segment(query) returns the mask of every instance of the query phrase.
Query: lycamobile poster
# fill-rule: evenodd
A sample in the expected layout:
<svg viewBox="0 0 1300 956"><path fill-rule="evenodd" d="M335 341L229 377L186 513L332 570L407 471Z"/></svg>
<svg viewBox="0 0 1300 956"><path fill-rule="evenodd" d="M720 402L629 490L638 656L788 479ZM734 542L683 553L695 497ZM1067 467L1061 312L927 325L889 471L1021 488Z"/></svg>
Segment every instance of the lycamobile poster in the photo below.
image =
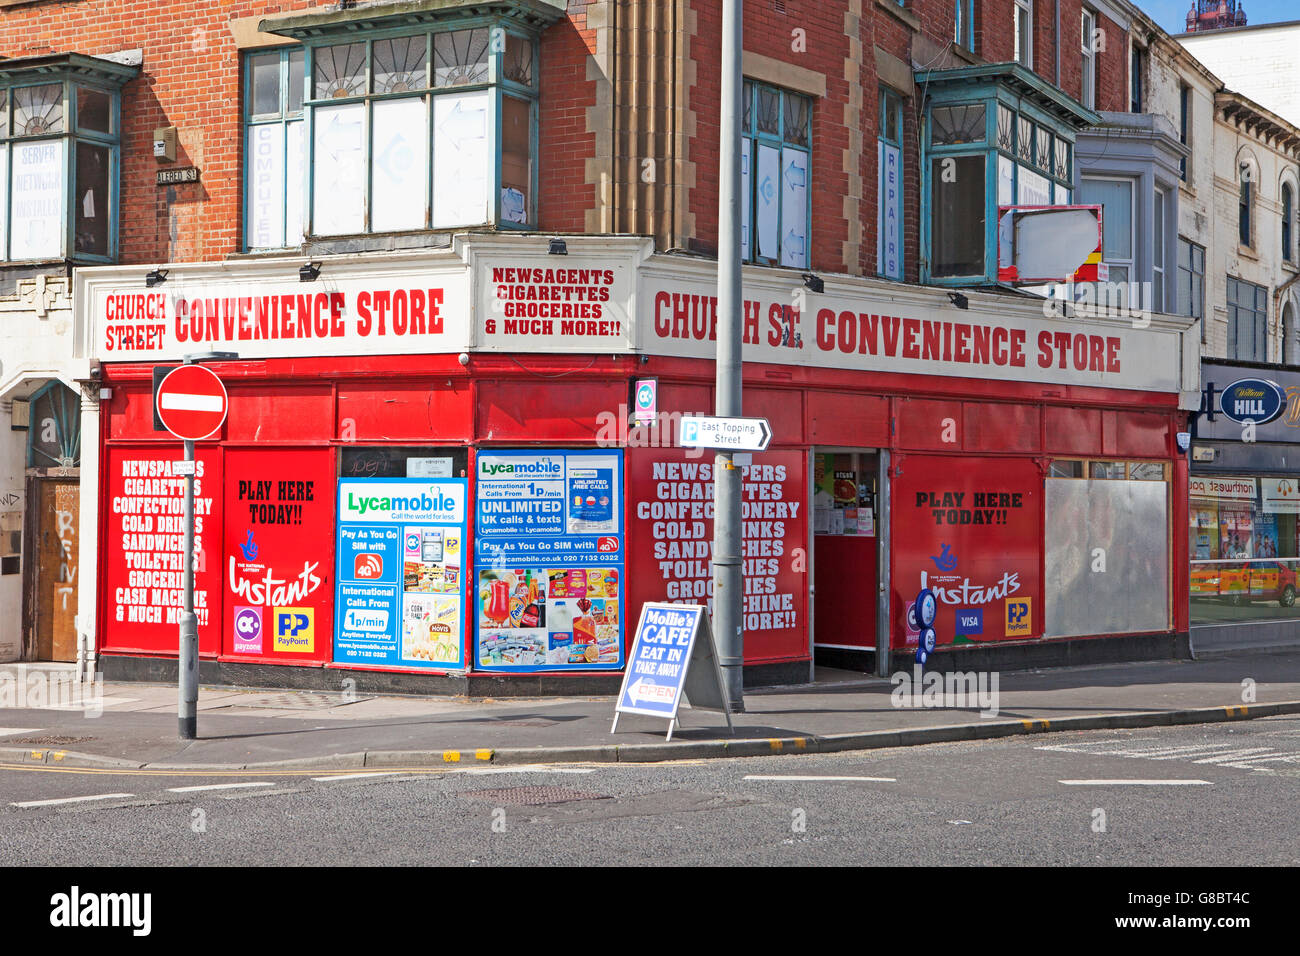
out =
<svg viewBox="0 0 1300 956"><path fill-rule="evenodd" d="M337 585L334 661L406 668L464 669L463 658L467 479L460 478L338 480Z"/></svg>
<svg viewBox="0 0 1300 956"><path fill-rule="evenodd" d="M622 663L625 585L623 542L623 461L621 451L536 449L479 453L476 463L475 604L477 669L508 671L620 669Z"/></svg>

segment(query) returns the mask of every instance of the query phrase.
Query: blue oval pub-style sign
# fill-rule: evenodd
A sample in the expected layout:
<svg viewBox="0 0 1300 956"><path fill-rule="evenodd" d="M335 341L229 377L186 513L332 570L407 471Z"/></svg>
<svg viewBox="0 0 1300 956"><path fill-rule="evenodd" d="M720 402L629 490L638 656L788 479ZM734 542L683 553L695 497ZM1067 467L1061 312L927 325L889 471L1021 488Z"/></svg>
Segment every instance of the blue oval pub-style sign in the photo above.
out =
<svg viewBox="0 0 1300 956"><path fill-rule="evenodd" d="M1268 424L1280 416L1286 405L1286 397L1281 387L1270 381L1259 379L1241 379L1226 387L1221 394L1220 407L1225 417L1240 424L1252 422L1256 425Z"/></svg>

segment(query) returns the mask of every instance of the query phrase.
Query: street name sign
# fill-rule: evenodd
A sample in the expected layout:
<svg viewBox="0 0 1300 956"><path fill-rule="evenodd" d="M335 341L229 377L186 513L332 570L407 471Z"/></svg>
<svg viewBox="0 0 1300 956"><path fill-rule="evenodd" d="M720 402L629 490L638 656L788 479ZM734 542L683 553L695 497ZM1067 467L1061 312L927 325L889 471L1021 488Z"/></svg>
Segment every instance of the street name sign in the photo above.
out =
<svg viewBox="0 0 1300 956"><path fill-rule="evenodd" d="M667 740L671 741L679 707L684 701L689 708L721 710L733 735L734 728L711 633L706 606L648 602L643 605L618 700L611 733L615 733L621 713L649 715L669 720Z"/></svg>
<svg viewBox="0 0 1300 956"><path fill-rule="evenodd" d="M703 416L682 416L679 430L681 447L708 448L742 451L764 451L768 446L773 434L766 418L734 418Z"/></svg>

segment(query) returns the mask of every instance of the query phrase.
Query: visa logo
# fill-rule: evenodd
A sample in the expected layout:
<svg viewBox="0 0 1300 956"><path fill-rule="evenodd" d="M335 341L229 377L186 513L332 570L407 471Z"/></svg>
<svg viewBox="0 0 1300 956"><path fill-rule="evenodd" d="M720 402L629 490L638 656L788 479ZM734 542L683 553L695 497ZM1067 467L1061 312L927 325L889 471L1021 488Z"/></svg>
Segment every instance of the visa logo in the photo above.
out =
<svg viewBox="0 0 1300 956"><path fill-rule="evenodd" d="M954 632L958 635L970 635L983 634L983 609L957 609L955 613L956 627Z"/></svg>

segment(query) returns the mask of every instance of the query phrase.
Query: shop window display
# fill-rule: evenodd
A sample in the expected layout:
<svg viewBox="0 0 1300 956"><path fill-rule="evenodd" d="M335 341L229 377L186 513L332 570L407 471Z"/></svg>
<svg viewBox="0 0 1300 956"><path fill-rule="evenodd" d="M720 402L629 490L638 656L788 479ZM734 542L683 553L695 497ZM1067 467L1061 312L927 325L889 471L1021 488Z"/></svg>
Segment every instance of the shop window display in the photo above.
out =
<svg viewBox="0 0 1300 956"><path fill-rule="evenodd" d="M1191 622L1195 624L1296 617L1295 605L1300 567L1300 539L1297 534L1297 516L1300 512L1300 482L1293 476L1225 477L1192 476L1189 523L1191 563Z"/></svg>

